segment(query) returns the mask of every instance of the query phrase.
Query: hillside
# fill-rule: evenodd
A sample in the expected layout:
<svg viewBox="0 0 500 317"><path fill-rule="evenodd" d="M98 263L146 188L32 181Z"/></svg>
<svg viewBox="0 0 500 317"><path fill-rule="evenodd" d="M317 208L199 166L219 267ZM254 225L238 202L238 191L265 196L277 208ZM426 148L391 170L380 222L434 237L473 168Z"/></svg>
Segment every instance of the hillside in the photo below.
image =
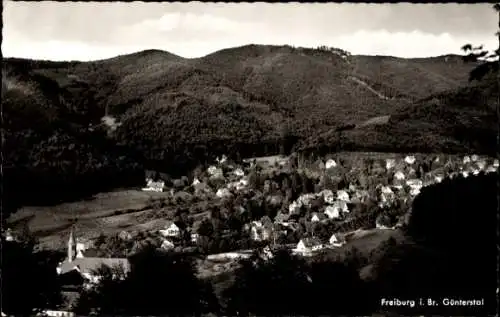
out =
<svg viewBox="0 0 500 317"><path fill-rule="evenodd" d="M386 150L399 146L393 139L400 134L415 141L415 147L429 144L423 135L429 131L438 135L443 134L441 123L436 117L423 121L421 109L433 106L429 95L453 99L457 91L460 96L483 88L477 87L463 89L473 65L462 63L458 55L424 59L408 59L374 56L352 56L338 49L306 49L283 46L248 45L219 51L201 58L187 59L164 51L150 50L93 62L59 62L5 59L2 66L5 166L13 167L6 175L6 180L15 180L16 186L9 186L13 191L29 180L45 193L64 187L72 190L79 185L91 192L98 190L94 181L99 179L99 188L113 187L123 179L129 179L131 183L139 182L141 169L145 167L182 175L185 171L222 153L241 157L270 155L290 151L299 140L308 148L316 146L318 137L347 124L358 124L375 117L391 115L389 125L366 126L361 134L351 133L343 143L351 150L361 149ZM447 141L422 148L439 152L447 151L448 143L455 144L456 150L484 152L483 144L449 134ZM460 130L473 123L466 112L458 109L449 111L464 118ZM112 127L101 120L106 115L116 122ZM49 195L35 194L39 190L27 190L44 201ZM338 140L330 140L327 146L338 145ZM482 120L492 120L487 114Z"/></svg>

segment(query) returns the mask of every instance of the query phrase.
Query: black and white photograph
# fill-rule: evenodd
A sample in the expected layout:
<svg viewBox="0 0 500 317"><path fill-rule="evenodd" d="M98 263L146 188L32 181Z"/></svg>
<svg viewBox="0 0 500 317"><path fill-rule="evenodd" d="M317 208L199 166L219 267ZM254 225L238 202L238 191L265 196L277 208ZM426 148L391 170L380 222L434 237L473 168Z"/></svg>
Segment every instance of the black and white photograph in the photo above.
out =
<svg viewBox="0 0 500 317"><path fill-rule="evenodd" d="M79 317L84 316L377 316L498 316L498 217L499 211L500 3L382 3L98 2L2 1L1 175L1 316Z"/></svg>

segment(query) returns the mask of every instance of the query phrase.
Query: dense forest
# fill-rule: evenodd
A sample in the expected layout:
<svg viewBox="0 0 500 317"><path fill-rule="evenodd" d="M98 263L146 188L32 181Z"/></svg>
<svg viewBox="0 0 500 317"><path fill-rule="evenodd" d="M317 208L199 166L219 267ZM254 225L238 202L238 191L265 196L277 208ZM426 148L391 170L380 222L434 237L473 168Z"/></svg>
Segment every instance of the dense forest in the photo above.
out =
<svg viewBox="0 0 500 317"><path fill-rule="evenodd" d="M5 59L2 68L3 139L5 207L3 212L7 213L18 205L52 203L56 201L82 197L88 194L121 186L139 186L143 180L143 170L147 168L177 176L186 175L195 167L209 163L223 153L235 159L247 157L290 153L294 151L319 154L338 150L403 152L407 151L491 153L496 137L495 112L491 102L498 96L498 88L488 79L480 84L467 84L469 71L477 64L460 63L460 58L405 59L389 57L353 56L341 50L324 47L308 49L285 46L248 45L220 51L202 58L189 60L166 52L151 50L95 62L57 62L16 59ZM381 115L390 117L387 124L358 127L361 122ZM450 79L445 82L436 82L435 72ZM414 80L418 80L426 90L416 91ZM381 99L379 93L391 95ZM364 82L370 89L358 82Z"/></svg>

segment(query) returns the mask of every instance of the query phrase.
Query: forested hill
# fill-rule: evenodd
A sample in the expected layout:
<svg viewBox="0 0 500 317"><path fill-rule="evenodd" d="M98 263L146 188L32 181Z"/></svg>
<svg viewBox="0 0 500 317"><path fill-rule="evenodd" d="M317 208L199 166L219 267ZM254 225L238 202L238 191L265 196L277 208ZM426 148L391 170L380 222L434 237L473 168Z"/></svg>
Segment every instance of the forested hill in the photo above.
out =
<svg viewBox="0 0 500 317"><path fill-rule="evenodd" d="M386 143L370 128L348 133L340 143L337 134L325 146L337 149L344 144L354 149L395 150L408 139L416 140L412 146L426 145L428 151L446 151L449 142L454 144L453 150L485 152L483 143L450 135L448 143L428 143L420 134L424 131L431 131L437 136L444 127L433 117L426 118L419 109L435 108L434 103L449 104L448 100L485 94L489 96L498 92L486 90L479 86L467 88L467 78L474 64L464 64L459 56L450 55L423 59L407 59L379 56L353 56L343 50L331 48L308 49L285 46L248 45L219 51L201 58L187 59L164 51L150 50L94 62L55 62L5 58L2 67L2 98L4 129L4 143L5 189L13 191L27 183L31 184L30 193L23 193L23 199L44 200L62 192L95 191L97 186L110 187L140 181L143 167L183 174L189 169L222 153L241 157L274 154L303 146L310 148L319 142L317 138L345 125L357 124L378 116L392 116L388 125L376 129L387 129L392 136L395 128L403 137ZM471 124L481 126L477 121L492 119L488 114L471 117L477 111L491 111L487 107L481 110L452 110L464 116L460 130ZM488 135L496 131L484 130L480 133Z"/></svg>

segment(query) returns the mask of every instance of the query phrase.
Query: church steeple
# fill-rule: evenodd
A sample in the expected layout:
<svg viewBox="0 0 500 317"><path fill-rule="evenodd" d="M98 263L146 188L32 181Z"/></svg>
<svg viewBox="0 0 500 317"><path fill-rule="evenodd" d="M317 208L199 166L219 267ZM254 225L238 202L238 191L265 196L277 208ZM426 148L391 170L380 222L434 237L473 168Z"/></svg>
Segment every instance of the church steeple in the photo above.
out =
<svg viewBox="0 0 500 317"><path fill-rule="evenodd" d="M74 227L72 227L70 233L69 239L68 241L67 256L67 260L68 262L72 262L76 256L76 240L74 232Z"/></svg>

